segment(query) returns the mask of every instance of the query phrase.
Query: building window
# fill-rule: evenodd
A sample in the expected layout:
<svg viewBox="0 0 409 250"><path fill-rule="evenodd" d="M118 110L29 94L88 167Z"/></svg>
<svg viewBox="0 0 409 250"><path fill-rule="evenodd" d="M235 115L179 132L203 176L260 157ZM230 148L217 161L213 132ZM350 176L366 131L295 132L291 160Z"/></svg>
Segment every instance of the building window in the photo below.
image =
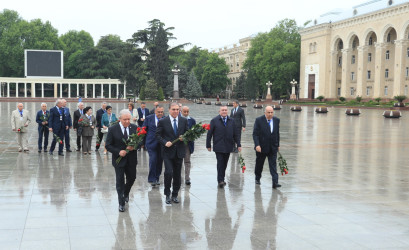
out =
<svg viewBox="0 0 409 250"><path fill-rule="evenodd" d="M354 88L352 86L350 89L350 95L353 96L354 94Z"/></svg>
<svg viewBox="0 0 409 250"><path fill-rule="evenodd" d="M371 72L369 69L367 72L367 78L368 80L371 79Z"/></svg>
<svg viewBox="0 0 409 250"><path fill-rule="evenodd" d="M371 59L372 54L370 53L368 53L368 62L371 62L372 57Z"/></svg>
<svg viewBox="0 0 409 250"><path fill-rule="evenodd" d="M387 38L387 42L391 42L391 35L392 34L388 33Z"/></svg>
<svg viewBox="0 0 409 250"><path fill-rule="evenodd" d="M384 95L387 96L388 94L388 86L385 86L384 89Z"/></svg>
<svg viewBox="0 0 409 250"><path fill-rule="evenodd" d="M406 67L406 77L409 77L409 67Z"/></svg>
<svg viewBox="0 0 409 250"><path fill-rule="evenodd" d="M405 92L404 92L407 97L408 94L408 85L405 85Z"/></svg>
<svg viewBox="0 0 409 250"><path fill-rule="evenodd" d="M407 57L409 57L409 46L407 49Z"/></svg>
<svg viewBox="0 0 409 250"><path fill-rule="evenodd" d="M239 63L237 62L236 66L239 67Z"/></svg>
<svg viewBox="0 0 409 250"><path fill-rule="evenodd" d="M342 57L341 55L338 59L338 66L342 66Z"/></svg>
<svg viewBox="0 0 409 250"><path fill-rule="evenodd" d="M369 96L370 94L370 87L366 87L366 95Z"/></svg>
<svg viewBox="0 0 409 250"><path fill-rule="evenodd" d="M341 94L341 88L338 88L337 91L338 96L342 95Z"/></svg>
<svg viewBox="0 0 409 250"><path fill-rule="evenodd" d="M388 49L386 52L386 60L389 60L390 58L390 52Z"/></svg>
<svg viewBox="0 0 409 250"><path fill-rule="evenodd" d="M387 69L385 69L385 78L388 78L389 76L389 70Z"/></svg>
<svg viewBox="0 0 409 250"><path fill-rule="evenodd" d="M351 64L355 64L355 55L352 55L351 60Z"/></svg>
<svg viewBox="0 0 409 250"><path fill-rule="evenodd" d="M355 73L353 72L351 72L351 81L354 81L355 79Z"/></svg>
<svg viewBox="0 0 409 250"><path fill-rule="evenodd" d="M368 43L368 45L372 45L373 44L373 40L372 37L370 37Z"/></svg>

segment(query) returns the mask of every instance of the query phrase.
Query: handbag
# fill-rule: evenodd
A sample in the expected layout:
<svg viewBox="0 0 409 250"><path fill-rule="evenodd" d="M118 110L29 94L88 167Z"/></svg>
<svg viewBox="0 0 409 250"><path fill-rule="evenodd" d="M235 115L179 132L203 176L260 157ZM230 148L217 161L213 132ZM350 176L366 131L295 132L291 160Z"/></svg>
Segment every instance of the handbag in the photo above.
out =
<svg viewBox="0 0 409 250"><path fill-rule="evenodd" d="M82 136L83 127L81 126L80 125L77 129L77 136Z"/></svg>
<svg viewBox="0 0 409 250"><path fill-rule="evenodd" d="M101 128L101 133L105 134L106 133L108 132L108 127L104 128Z"/></svg>

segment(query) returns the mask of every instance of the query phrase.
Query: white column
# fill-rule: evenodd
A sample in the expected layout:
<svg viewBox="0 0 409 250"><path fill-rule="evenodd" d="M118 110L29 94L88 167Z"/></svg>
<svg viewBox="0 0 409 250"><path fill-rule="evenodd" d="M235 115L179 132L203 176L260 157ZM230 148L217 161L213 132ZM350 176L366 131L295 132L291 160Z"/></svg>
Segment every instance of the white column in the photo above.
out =
<svg viewBox="0 0 409 250"><path fill-rule="evenodd" d="M123 99L126 99L126 82L124 82L124 92L123 96L124 94Z"/></svg>
<svg viewBox="0 0 409 250"><path fill-rule="evenodd" d="M27 84L25 81L24 86L24 97L27 97Z"/></svg>
<svg viewBox="0 0 409 250"><path fill-rule="evenodd" d="M101 84L101 99L103 96L103 90L104 84Z"/></svg>
<svg viewBox="0 0 409 250"><path fill-rule="evenodd" d="M358 53L357 62L358 66L357 77L357 81L356 96L364 97L362 96L364 96L367 78L367 58L365 58L366 53L367 55L367 50L368 46L360 46L356 49L358 49Z"/></svg>
<svg viewBox="0 0 409 250"><path fill-rule="evenodd" d="M111 100L111 82L109 85L109 97Z"/></svg>
<svg viewBox="0 0 409 250"><path fill-rule="evenodd" d="M381 95L382 90L381 85L381 78L383 75L382 73L384 72L385 68L383 61L384 56L385 44L383 43L375 43L376 52L375 59L375 69L374 88L373 98L382 97L384 97L383 92Z"/></svg>
<svg viewBox="0 0 409 250"><path fill-rule="evenodd" d="M88 84L86 83L84 83L84 98L87 98L88 93L87 92L87 88Z"/></svg>
<svg viewBox="0 0 409 250"><path fill-rule="evenodd" d="M60 83L60 98L64 97L63 96L62 91L63 85L64 84Z"/></svg>
<svg viewBox="0 0 409 250"><path fill-rule="evenodd" d="M406 48L408 44L408 39L403 39L405 40L396 40L395 43L395 60L394 75L393 96L404 95L405 75L405 62Z"/></svg>
<svg viewBox="0 0 409 250"><path fill-rule="evenodd" d="M93 98L95 98L95 84L93 84Z"/></svg>
<svg viewBox="0 0 409 250"><path fill-rule="evenodd" d="M72 84L68 83L68 98L71 98L71 86L70 88L71 85Z"/></svg>
<svg viewBox="0 0 409 250"><path fill-rule="evenodd" d="M11 83L7 82L7 97L10 97L10 84Z"/></svg>
<svg viewBox="0 0 409 250"><path fill-rule="evenodd" d="M31 97L33 98L34 97L35 99L36 95L35 87L36 83L34 82L32 83L31 84Z"/></svg>
<svg viewBox="0 0 409 250"><path fill-rule="evenodd" d="M348 76L349 72L349 68L348 66L350 61L348 55L348 54L350 50L348 49L342 49L342 71L341 90L341 94L340 96L347 98L348 94L347 96L348 91L347 88L347 83L349 80Z"/></svg>
<svg viewBox="0 0 409 250"><path fill-rule="evenodd" d="M331 51L330 56L330 66L331 68L329 80L329 84L328 93L326 94L328 97L329 98L333 98L337 99L337 82L336 78L337 70L337 63L338 57L337 59L338 51Z"/></svg>
<svg viewBox="0 0 409 250"><path fill-rule="evenodd" d="M116 94L118 98L119 95L119 84L116 84L117 89Z"/></svg>
<svg viewBox="0 0 409 250"><path fill-rule="evenodd" d="M44 98L44 83L41 83L41 97Z"/></svg>
<svg viewBox="0 0 409 250"><path fill-rule="evenodd" d="M16 82L16 97L18 97L18 91L19 93L18 88L19 90L18 86L18 82Z"/></svg>
<svg viewBox="0 0 409 250"><path fill-rule="evenodd" d="M79 84L77 82L77 98L79 95Z"/></svg>

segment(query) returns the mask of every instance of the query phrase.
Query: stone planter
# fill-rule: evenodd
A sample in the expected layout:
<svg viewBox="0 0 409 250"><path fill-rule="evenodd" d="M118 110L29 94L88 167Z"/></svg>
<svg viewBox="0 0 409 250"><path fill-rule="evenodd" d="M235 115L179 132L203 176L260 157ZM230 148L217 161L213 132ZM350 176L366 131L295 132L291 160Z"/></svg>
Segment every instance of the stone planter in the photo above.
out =
<svg viewBox="0 0 409 250"><path fill-rule="evenodd" d="M401 116L401 112L397 110L386 110L388 111L384 111L383 116L386 118L400 118Z"/></svg>
<svg viewBox="0 0 409 250"><path fill-rule="evenodd" d="M315 110L316 113L328 113L328 108L326 107L317 107Z"/></svg>
<svg viewBox="0 0 409 250"><path fill-rule="evenodd" d="M195 103L197 104L202 104L204 102L200 100Z"/></svg>
<svg viewBox="0 0 409 250"><path fill-rule="evenodd" d="M247 104L246 103L242 103L241 105L240 103L240 107L247 107Z"/></svg>
<svg viewBox="0 0 409 250"><path fill-rule="evenodd" d="M258 109L262 109L263 107L263 105L261 104L255 104L254 103L253 108Z"/></svg>
<svg viewBox="0 0 409 250"><path fill-rule="evenodd" d="M211 105L211 102L205 102L205 105Z"/></svg>
<svg viewBox="0 0 409 250"><path fill-rule="evenodd" d="M402 102L397 102L399 103L394 103L394 107L405 107L404 103Z"/></svg>
<svg viewBox="0 0 409 250"><path fill-rule="evenodd" d="M232 102L228 102L227 101L226 106L230 106L228 107L233 106L233 103Z"/></svg>
<svg viewBox="0 0 409 250"><path fill-rule="evenodd" d="M281 106L279 105L273 105L273 109L276 110L281 110Z"/></svg>
<svg viewBox="0 0 409 250"><path fill-rule="evenodd" d="M346 108L345 114L350 115L357 116L361 114L360 109L356 108L348 108L347 110Z"/></svg>
<svg viewBox="0 0 409 250"><path fill-rule="evenodd" d="M297 105L295 106L291 106L290 109L292 111L298 112L302 111L302 110L301 106Z"/></svg>
<svg viewBox="0 0 409 250"><path fill-rule="evenodd" d="M223 104L219 101L218 101L216 102L215 103L216 106L221 106Z"/></svg>

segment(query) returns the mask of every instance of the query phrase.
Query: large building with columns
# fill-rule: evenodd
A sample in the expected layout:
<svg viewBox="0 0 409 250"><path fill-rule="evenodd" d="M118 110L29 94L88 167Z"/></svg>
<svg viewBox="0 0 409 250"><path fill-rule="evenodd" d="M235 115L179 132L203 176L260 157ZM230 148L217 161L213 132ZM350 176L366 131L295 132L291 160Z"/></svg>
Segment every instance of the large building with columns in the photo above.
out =
<svg viewBox="0 0 409 250"><path fill-rule="evenodd" d="M319 96L336 99L344 97L350 100L359 96L365 99L373 99L379 97L383 99L390 99L398 95L408 95L409 77L409 2L401 0L374 0L357 5L347 10L335 10L327 13L314 20L305 28L300 31L301 37L300 87L300 99L313 99Z"/></svg>
<svg viewBox="0 0 409 250"><path fill-rule="evenodd" d="M117 79L61 79L39 78L16 78L0 77L0 97L28 97L37 98L52 97L56 98L60 97L73 98L79 97L98 98L117 98L121 97L126 98L126 84Z"/></svg>

